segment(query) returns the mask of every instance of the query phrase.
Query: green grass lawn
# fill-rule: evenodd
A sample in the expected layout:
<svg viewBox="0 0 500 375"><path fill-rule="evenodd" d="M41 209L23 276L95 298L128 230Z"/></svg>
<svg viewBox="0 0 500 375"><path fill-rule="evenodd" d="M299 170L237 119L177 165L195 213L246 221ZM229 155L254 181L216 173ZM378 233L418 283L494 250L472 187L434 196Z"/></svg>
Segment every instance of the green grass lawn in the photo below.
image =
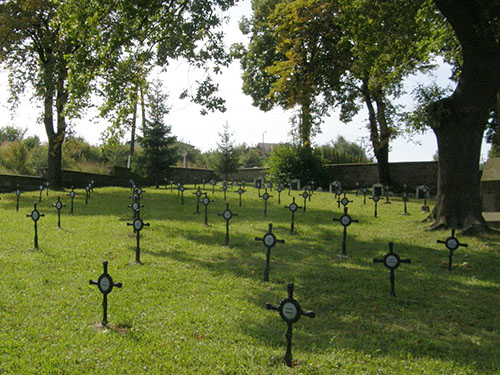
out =
<svg viewBox="0 0 500 375"><path fill-rule="evenodd" d="M82 190L75 200L75 215L70 217L68 192L50 192L38 206L46 216L39 219L39 250L33 250L33 223L29 215L38 192L22 193L19 213L15 209L15 194L1 194L0 208L0 374L455 374L498 374L500 370L500 282L499 235L490 234L477 238L457 236L470 247L456 250L452 273L446 269L448 250L435 240L448 238L449 232L426 232L425 214L420 212L421 201L408 203L409 216L403 216L403 202L395 198L389 206L380 201L377 220L373 216L373 202L350 194L349 214L360 221L348 227L347 260L340 261L335 257L341 250L342 226L332 220L342 215L331 193L314 193L306 213L296 212L296 235L290 235L290 211L283 207L292 202L286 191L281 193L281 204L277 205L277 191L272 192L267 217L263 216L264 204L252 187L243 195L243 208L238 208L238 193L228 190L230 209L239 215L230 220L230 248L224 247L225 221L216 215L224 210L223 192L217 189L209 208L208 227L204 226L203 205L196 215L194 189L186 190L184 207L175 191L147 188L142 201L141 218L152 225L141 232L141 265L135 264L135 238L131 230L130 190L121 188L97 188L86 206ZM304 310L315 310L316 319L303 318L294 325L292 354L296 365L292 370L283 364L286 325L275 311L266 311L265 302L277 303L287 295L287 282L295 282L295 296ZM124 286L108 295L108 329L100 329L102 294L88 280L100 277L103 260L109 261L109 274ZM397 298L389 297L389 271L381 264L374 264L371 259L385 255L390 241L401 258L411 258L411 264L403 264L395 272ZM266 248L254 238L265 235L270 222L277 237L286 241L272 248L270 282L262 282ZM59 193L67 206L61 216L62 229L58 229L55 202ZM298 192L293 192L299 205L304 203Z"/></svg>

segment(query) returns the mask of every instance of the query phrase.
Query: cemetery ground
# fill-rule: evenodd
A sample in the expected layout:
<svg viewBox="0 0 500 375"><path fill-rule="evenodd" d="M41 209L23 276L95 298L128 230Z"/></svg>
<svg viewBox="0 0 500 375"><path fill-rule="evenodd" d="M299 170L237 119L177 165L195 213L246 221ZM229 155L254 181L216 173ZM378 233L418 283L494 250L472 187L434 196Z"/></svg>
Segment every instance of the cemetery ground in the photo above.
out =
<svg viewBox="0 0 500 375"><path fill-rule="evenodd" d="M436 241L448 238L449 232L427 232L421 200L408 202L409 216L402 216L403 204L399 198L391 198L392 205L379 202L377 220L373 216L373 202L350 194L349 215L360 222L348 226L346 260L335 259L341 250L343 227L333 219L342 216L332 193L314 193L305 213L297 211L295 217L296 234L290 235L291 212L283 207L291 203L286 190L281 193L281 204L277 206L277 191L272 192L264 218L264 202L253 188L247 187L239 208L236 189L227 192L231 212L239 214L230 220L230 247L225 247L225 221L219 215L226 207L219 185L213 196L209 187L208 226L204 226L204 206L197 215L195 191L189 184L182 207L176 190L147 188L141 201L141 218L152 225L141 230L141 264L135 263L135 237L127 223L132 221L130 188L96 188L86 206L84 190L77 190L73 217L69 213L69 191L44 193L38 208L45 216L38 221L39 250L33 250L33 221L28 217L39 192L23 192L18 213L14 194L0 194L0 374L408 374L491 374L500 372L500 284L499 235L486 233L480 237L457 237L469 246L455 250L453 272L447 270L448 250ZM290 369L284 363L286 325L275 311L266 311L265 302L277 303L287 296L287 282L295 282L294 296L305 310L314 310L315 319L302 318L294 325L292 351L295 367ZM102 329L102 294L88 280L97 279L103 270L103 260L109 261L108 271L114 281L124 284L108 295L108 328ZM402 264L395 272L396 298L389 296L389 270L372 260L386 255L390 240L401 258L411 258L411 264ZM271 222L276 238L286 240L271 249L270 282L263 282L266 247L254 238L264 236ZM57 229L57 211L52 205L59 195L66 206L61 212L61 229ZM301 206L300 192L292 192Z"/></svg>

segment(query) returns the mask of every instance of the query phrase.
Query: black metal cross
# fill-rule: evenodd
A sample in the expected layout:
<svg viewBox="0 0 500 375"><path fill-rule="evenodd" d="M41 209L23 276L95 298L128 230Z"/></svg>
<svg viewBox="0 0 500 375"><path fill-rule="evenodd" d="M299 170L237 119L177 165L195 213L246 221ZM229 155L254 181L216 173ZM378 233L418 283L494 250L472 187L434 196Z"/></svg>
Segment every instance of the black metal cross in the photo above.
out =
<svg viewBox="0 0 500 375"><path fill-rule="evenodd" d="M291 234L294 234L294 215L296 211L300 208L295 202L295 197L292 198L292 202L289 206L285 206L285 208L287 208L292 212L291 225Z"/></svg>
<svg viewBox="0 0 500 375"><path fill-rule="evenodd" d="M288 191L288 196L290 196L291 187L291 183L292 182L288 181L287 186L286 184Z"/></svg>
<svg viewBox="0 0 500 375"><path fill-rule="evenodd" d="M220 188L223 190L224 194L224 201L226 201L227 190L227 186L224 180L222 187Z"/></svg>
<svg viewBox="0 0 500 375"><path fill-rule="evenodd" d="M287 324L287 331L285 335L287 343L286 353L284 359L287 366L292 367L293 365L291 349L292 343L292 325L298 321L303 316L314 318L316 314L312 311L303 311L299 303L293 296L294 284L292 283L288 283L288 297L282 300L278 306L270 303L266 303L266 308L269 310L274 310L279 312L280 316Z"/></svg>
<svg viewBox="0 0 500 375"><path fill-rule="evenodd" d="M16 211L20 210L19 209L19 203L21 192L19 185L17 185L17 187L15 191L14 192L15 196L16 194Z"/></svg>
<svg viewBox="0 0 500 375"><path fill-rule="evenodd" d="M173 180L170 180L170 192L173 192L173 188L174 184L175 184Z"/></svg>
<svg viewBox="0 0 500 375"><path fill-rule="evenodd" d="M426 185L424 185L422 189L422 191L424 195L424 204L421 209L422 209L423 212L429 212L429 207L427 204L427 194L428 194L430 190L428 186Z"/></svg>
<svg viewBox="0 0 500 375"><path fill-rule="evenodd" d="M300 195L304 200L303 208L303 212L306 212L306 207L307 199L309 196L308 192L305 189L304 192Z"/></svg>
<svg viewBox="0 0 500 375"><path fill-rule="evenodd" d="M58 196L57 199L56 203L52 204L52 206L56 208L58 213L58 228L60 228L61 227L60 222L60 212L63 207L67 207L60 201L60 196Z"/></svg>
<svg viewBox="0 0 500 375"><path fill-rule="evenodd" d="M390 271L390 281L391 285L390 296L396 297L394 283L394 270L399 267L400 263L411 263L411 259L401 259L398 254L393 252L393 242L389 242L389 252L385 255L383 259L376 259L378 258L373 259L373 263L383 263Z"/></svg>
<svg viewBox="0 0 500 375"><path fill-rule="evenodd" d="M374 203L374 217L377 218L377 204L380 199L378 195L375 195L369 198L372 199Z"/></svg>
<svg viewBox="0 0 500 375"><path fill-rule="evenodd" d="M50 195L49 194L49 185L50 185L48 181L45 183L46 189L46 196Z"/></svg>
<svg viewBox="0 0 500 375"><path fill-rule="evenodd" d="M238 195L239 193L239 207L243 206L242 205L242 194L246 192L246 190L245 190L240 186L238 190L237 191Z"/></svg>
<svg viewBox="0 0 500 375"><path fill-rule="evenodd" d="M342 256L346 256L346 245L347 227L352 223L358 223L359 221L360 220L355 220L351 218L348 214L348 207L344 206L344 213L340 218L336 218L332 219L335 221L339 221L344 228L343 233L342 251L341 254Z"/></svg>
<svg viewBox="0 0 500 375"><path fill-rule="evenodd" d="M216 182L213 178L210 182L210 183L212 186L212 194L215 194L215 190Z"/></svg>
<svg viewBox="0 0 500 375"><path fill-rule="evenodd" d="M136 250L136 260L135 258L136 263L141 263L140 260L140 232L144 227L145 226L150 226L150 224L148 223L144 223L142 219L140 217L135 218L132 223L127 223L127 226L133 226L134 231L136 234L136 243L137 241ZM138 215L139 217L139 212L138 211Z"/></svg>
<svg viewBox="0 0 500 375"><path fill-rule="evenodd" d="M38 245L37 223L40 218L40 217L44 217L45 215L40 213L37 209L37 204L38 203L34 202L34 208L31 214L27 214L27 217L31 217L31 218L34 222L34 248L37 249L39 248Z"/></svg>
<svg viewBox="0 0 500 375"><path fill-rule="evenodd" d="M280 195L283 190L282 186L280 185L282 184L278 184L277 189L276 189L278 193L278 206L281 202L280 201Z"/></svg>
<svg viewBox="0 0 500 375"><path fill-rule="evenodd" d="M202 200L202 202L205 207L205 215L204 219L205 221L205 225L208 225L208 205L214 200L210 200L207 195L207 193L203 193L205 194L205 196Z"/></svg>
<svg viewBox="0 0 500 375"><path fill-rule="evenodd" d="M198 186L197 190L193 194L197 197L196 210L197 215L199 212L199 208L200 198L202 194L200 187Z"/></svg>
<svg viewBox="0 0 500 375"><path fill-rule="evenodd" d="M44 189L44 187L42 183L39 187L39 202L43 201L42 200L42 193Z"/></svg>
<svg viewBox="0 0 500 375"><path fill-rule="evenodd" d="M226 208L223 212L218 214L218 216L222 216L223 218L226 222L226 231L225 242L225 246L229 246L229 223L230 219L234 216L238 216L238 214L232 212L229 208L229 203L226 203Z"/></svg>
<svg viewBox="0 0 500 375"><path fill-rule="evenodd" d="M102 327L106 327L108 322L107 319L107 295L112 292L113 287L122 288L122 282L114 283L112 278L107 272L108 262L104 260L103 265L104 272L100 276L97 281L89 280L89 285L97 285L100 291L103 295L103 314Z"/></svg>
<svg viewBox="0 0 500 375"><path fill-rule="evenodd" d="M409 215L409 213L407 211L407 203L409 200L409 196L405 189L402 194L402 199L404 206L404 210L403 215Z"/></svg>
<svg viewBox="0 0 500 375"><path fill-rule="evenodd" d="M265 190L264 194L260 195L259 193L259 197L263 197L262 198L264 201L264 216L267 216L267 203L268 199L272 197L272 196L267 193L267 188L265 188Z"/></svg>
<svg viewBox="0 0 500 375"><path fill-rule="evenodd" d="M348 200L347 196L346 198L346 194L344 191L344 196L341 200L340 197L339 197L338 201L337 199L338 207L339 209L341 203L344 207L344 208L348 206L348 204L353 202L352 200Z"/></svg>
<svg viewBox="0 0 500 375"><path fill-rule="evenodd" d="M365 188L363 188L362 191L364 199L364 205L366 205L366 199L367 189Z"/></svg>
<svg viewBox="0 0 500 375"><path fill-rule="evenodd" d="M87 185L85 187L85 202L86 206L88 203L89 198L90 200L90 187L91 186Z"/></svg>
<svg viewBox="0 0 500 375"><path fill-rule="evenodd" d="M179 190L181 197L181 205L184 205L184 197L183 195L185 190L186 190L183 185L180 185Z"/></svg>
<svg viewBox="0 0 500 375"><path fill-rule="evenodd" d="M355 184L356 196L359 196L359 184L360 186L359 182L356 182Z"/></svg>
<svg viewBox="0 0 500 375"><path fill-rule="evenodd" d="M464 247L468 247L468 244L460 243L458 239L455 236L455 229L452 229L451 234L452 235L445 240L446 241L438 240L437 239L437 243L445 244L446 247L449 251L449 255L448 270L451 271L452 269L452 262L453 252L460 246Z"/></svg>
<svg viewBox="0 0 500 375"><path fill-rule="evenodd" d="M390 190L389 192L389 187L387 184L384 188L386 197L386 202L385 200L384 204L391 204L391 202L389 200L389 196Z"/></svg>
<svg viewBox="0 0 500 375"><path fill-rule="evenodd" d="M206 182L205 179L202 179L203 190L205 190L205 186Z"/></svg>
<svg viewBox="0 0 500 375"><path fill-rule="evenodd" d="M266 258L266 265L264 269L264 281L269 281L270 264L269 266L270 258L271 248L274 247L277 242L279 243L283 243L286 241L276 239L276 237L272 232L272 223L269 223L269 231L262 237L264 238L255 237L255 240L260 241L262 241L264 245L267 249Z"/></svg>
<svg viewBox="0 0 500 375"><path fill-rule="evenodd" d="M133 220L139 217L140 213L140 208L144 207L144 205L140 204L140 200L138 195L134 195L133 200L134 198L134 202L130 205L128 205L128 208L131 208L133 212Z"/></svg>
<svg viewBox="0 0 500 375"><path fill-rule="evenodd" d="M70 214L73 215L74 207L74 199L77 194L74 190L73 186L72 185L70 193L68 194L71 200L70 210Z"/></svg>

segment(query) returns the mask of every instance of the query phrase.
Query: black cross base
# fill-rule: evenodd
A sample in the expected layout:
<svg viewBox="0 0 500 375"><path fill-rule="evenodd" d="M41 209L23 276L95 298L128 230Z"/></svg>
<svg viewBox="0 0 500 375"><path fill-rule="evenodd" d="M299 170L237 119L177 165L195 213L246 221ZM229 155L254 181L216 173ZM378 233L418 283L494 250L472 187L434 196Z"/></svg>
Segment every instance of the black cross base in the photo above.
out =
<svg viewBox="0 0 500 375"><path fill-rule="evenodd" d="M274 247L277 242L279 243L283 243L286 241L276 239L276 237L272 232L272 223L269 223L269 229L267 233L261 238L255 236L255 240L260 241L262 241L264 245L267 249L266 256L266 264L264 270L264 281L269 281L270 265L269 266L270 260L271 248Z"/></svg>
<svg viewBox="0 0 500 375"><path fill-rule="evenodd" d="M225 244L224 246L229 247L229 225L230 219L234 216L238 216L238 214L234 213L231 212L229 208L229 203L226 203L226 210L223 212L218 214L218 216L222 216L226 223L226 227Z"/></svg>
<svg viewBox="0 0 500 375"><path fill-rule="evenodd" d="M58 213L58 228L61 228L60 213L62 208L67 206L60 201L60 196L58 196L57 199L56 203L52 204L52 206L56 208Z"/></svg>
<svg viewBox="0 0 500 375"><path fill-rule="evenodd" d="M295 197L293 197L292 204L289 205L284 207L287 208L292 212L291 225L291 232L292 236L295 232L294 231L294 216L296 211L303 207L298 206L295 202Z"/></svg>
<svg viewBox="0 0 500 375"><path fill-rule="evenodd" d="M460 246L464 247L468 247L468 244L460 243L458 239L455 236L455 229L452 229L451 236L449 237L444 241L441 240L437 240L437 243L445 244L446 247L449 251L448 271L452 271L452 264L453 252Z"/></svg>
<svg viewBox="0 0 500 375"><path fill-rule="evenodd" d="M37 209L37 204L38 203L34 202L34 207L33 211L25 216L30 217L34 222L34 247L35 249L39 249L38 242L37 223L40 217L44 217L45 215L46 214L41 214Z"/></svg>
<svg viewBox="0 0 500 375"><path fill-rule="evenodd" d="M358 223L359 221L360 220L355 220L351 218L348 214L348 207L344 205L344 213L340 218L336 218L332 219L335 221L339 221L343 227L343 234L342 251L340 255L341 258L346 257L346 245L347 227L352 223Z"/></svg>
<svg viewBox="0 0 500 375"><path fill-rule="evenodd" d="M292 344L292 325L298 321L302 315L311 318L315 318L315 313L312 311L303 311L301 308L299 302L293 298L294 283L288 283L288 297L282 300L279 305L268 303L266 303L266 309L278 311L281 317L287 324L287 330L286 334L287 346L285 356L285 362L288 367L293 367L291 348Z"/></svg>
<svg viewBox="0 0 500 375"><path fill-rule="evenodd" d="M99 289L103 295L103 314L102 327L106 327L108 323L107 318L107 295L112 291L113 287L122 288L122 282L114 283L111 277L107 272L108 262L104 260L103 265L104 272L98 279L97 281L93 280L89 280L89 285L97 285Z"/></svg>
<svg viewBox="0 0 500 375"><path fill-rule="evenodd" d="M127 226L133 226L134 230L136 234L136 256L135 261L140 264L140 232L144 227L145 226L150 226L150 223L144 223L142 219L139 216L139 210L137 210L138 217L134 219L132 223L127 223Z"/></svg>
<svg viewBox="0 0 500 375"><path fill-rule="evenodd" d="M376 259L378 258L373 259L373 263L383 263L385 267L390 270L390 281L391 285L390 296L394 297L396 296L395 292L394 279L395 281L394 274L394 270L399 267L400 263L411 263L411 259L401 259L398 254L393 252L393 242L389 242L389 252L385 255L383 259Z"/></svg>

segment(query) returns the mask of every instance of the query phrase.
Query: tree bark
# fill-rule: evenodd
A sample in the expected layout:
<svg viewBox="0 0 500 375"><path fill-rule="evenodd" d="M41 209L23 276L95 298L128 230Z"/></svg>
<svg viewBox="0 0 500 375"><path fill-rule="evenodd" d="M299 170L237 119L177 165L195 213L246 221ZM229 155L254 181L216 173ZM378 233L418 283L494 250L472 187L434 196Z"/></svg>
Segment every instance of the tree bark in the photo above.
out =
<svg viewBox="0 0 500 375"><path fill-rule="evenodd" d="M373 102L374 100L368 88L368 83L364 81L362 91L365 104L368 110L369 118L368 126L370 133L370 139L377 162L379 182L385 185L390 185L391 182L389 174L389 143L390 133L385 116L385 107L382 98L378 98L374 101L377 103L377 109L376 111Z"/></svg>
<svg viewBox="0 0 500 375"><path fill-rule="evenodd" d="M434 220L431 228L448 227L472 231L479 229L487 229L486 223L482 217L479 184L479 165L482 139L490 109L500 88L500 52L498 22L495 18L500 7L490 2L463 0L433 0L453 28L462 48L463 63L458 84L452 95L435 103L430 107L431 125L437 137L439 160L438 185L436 204L432 213Z"/></svg>

